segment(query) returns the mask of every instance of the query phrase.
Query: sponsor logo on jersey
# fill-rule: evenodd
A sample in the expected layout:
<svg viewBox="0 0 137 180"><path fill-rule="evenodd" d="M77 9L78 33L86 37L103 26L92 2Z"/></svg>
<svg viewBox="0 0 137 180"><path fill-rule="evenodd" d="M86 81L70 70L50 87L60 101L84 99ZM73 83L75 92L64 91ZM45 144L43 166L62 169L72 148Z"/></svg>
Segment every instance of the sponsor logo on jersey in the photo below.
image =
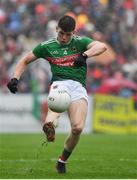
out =
<svg viewBox="0 0 137 180"><path fill-rule="evenodd" d="M73 66L73 64L75 60L75 58L76 58L81 54L79 53L71 55L58 58L50 57L46 57L46 58L51 64L55 64L61 66Z"/></svg>

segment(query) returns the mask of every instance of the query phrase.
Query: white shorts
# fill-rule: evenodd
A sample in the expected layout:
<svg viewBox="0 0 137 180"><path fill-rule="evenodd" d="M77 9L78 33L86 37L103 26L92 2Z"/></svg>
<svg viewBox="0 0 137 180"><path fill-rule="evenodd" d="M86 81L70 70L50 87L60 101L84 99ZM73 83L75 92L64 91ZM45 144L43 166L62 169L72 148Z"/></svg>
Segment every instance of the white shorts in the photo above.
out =
<svg viewBox="0 0 137 180"><path fill-rule="evenodd" d="M58 88L60 90L66 90L69 94L71 97L71 101L73 101L83 98L87 101L88 104L88 97L86 89L82 86L82 84L76 81L72 80L64 80L62 81L54 81L51 86L51 90L53 88Z"/></svg>

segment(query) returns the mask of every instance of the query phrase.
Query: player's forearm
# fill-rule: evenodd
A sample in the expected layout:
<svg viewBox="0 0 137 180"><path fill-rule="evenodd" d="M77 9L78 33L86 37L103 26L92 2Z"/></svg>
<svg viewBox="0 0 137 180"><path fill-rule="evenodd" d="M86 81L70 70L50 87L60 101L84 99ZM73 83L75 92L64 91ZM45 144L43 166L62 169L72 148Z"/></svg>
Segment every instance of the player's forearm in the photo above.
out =
<svg viewBox="0 0 137 180"><path fill-rule="evenodd" d="M17 64L15 68L14 78L17 78L19 80L22 74L25 70L27 66L26 59L21 59Z"/></svg>
<svg viewBox="0 0 137 180"><path fill-rule="evenodd" d="M26 69L28 65L28 64L37 59L32 52L30 52L18 62L15 68L14 78L17 78L19 80L21 76Z"/></svg>
<svg viewBox="0 0 137 180"><path fill-rule="evenodd" d="M105 44L100 42L96 42L94 43L93 43L89 49L84 52L86 55L87 53L87 55L89 58L95 56L102 54L103 52L107 50L107 48Z"/></svg>

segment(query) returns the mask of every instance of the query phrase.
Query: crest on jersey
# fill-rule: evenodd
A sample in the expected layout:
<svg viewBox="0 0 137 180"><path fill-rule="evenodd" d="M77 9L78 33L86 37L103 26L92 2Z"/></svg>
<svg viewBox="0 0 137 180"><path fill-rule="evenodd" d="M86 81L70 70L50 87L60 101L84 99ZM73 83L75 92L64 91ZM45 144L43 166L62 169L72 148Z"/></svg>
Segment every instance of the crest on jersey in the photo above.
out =
<svg viewBox="0 0 137 180"><path fill-rule="evenodd" d="M53 86L53 90L54 89L58 88L58 85L54 85L56 86Z"/></svg>
<svg viewBox="0 0 137 180"><path fill-rule="evenodd" d="M77 50L76 47L72 47L72 50L75 51Z"/></svg>

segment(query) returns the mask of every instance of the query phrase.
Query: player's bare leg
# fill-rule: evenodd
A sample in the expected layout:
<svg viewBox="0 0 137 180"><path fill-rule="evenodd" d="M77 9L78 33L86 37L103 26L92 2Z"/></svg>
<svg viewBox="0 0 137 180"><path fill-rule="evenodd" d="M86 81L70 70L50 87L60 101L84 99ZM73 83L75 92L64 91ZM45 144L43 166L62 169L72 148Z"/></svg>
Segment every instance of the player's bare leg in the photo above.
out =
<svg viewBox="0 0 137 180"><path fill-rule="evenodd" d="M48 112L47 115L45 119L45 122L43 126L43 130L46 135L48 143L49 142L51 142L55 140L55 127L56 127L58 123L58 119L60 115L59 113L54 112L49 109L48 108Z"/></svg>
<svg viewBox="0 0 137 180"><path fill-rule="evenodd" d="M79 140L80 135L84 127L87 114L87 103L85 99L81 99L76 101L75 101L71 103L69 110L69 115L71 126L71 132L67 139L66 140L65 145L65 149L70 150L68 151L72 151L78 142Z"/></svg>
<svg viewBox="0 0 137 180"><path fill-rule="evenodd" d="M71 125L71 132L69 136L67 137L62 154L57 163L57 169L59 173L64 173L66 172L65 163L71 154L73 150L77 144L79 140L80 136L81 133L84 127L87 114L87 103L85 99L82 99L75 101L71 103L68 112L69 116Z"/></svg>
<svg viewBox="0 0 137 180"><path fill-rule="evenodd" d="M52 122L56 128L56 125L57 127L59 116L60 118L60 113L53 112L52 110L48 109L48 111L47 115L45 119L45 123Z"/></svg>

